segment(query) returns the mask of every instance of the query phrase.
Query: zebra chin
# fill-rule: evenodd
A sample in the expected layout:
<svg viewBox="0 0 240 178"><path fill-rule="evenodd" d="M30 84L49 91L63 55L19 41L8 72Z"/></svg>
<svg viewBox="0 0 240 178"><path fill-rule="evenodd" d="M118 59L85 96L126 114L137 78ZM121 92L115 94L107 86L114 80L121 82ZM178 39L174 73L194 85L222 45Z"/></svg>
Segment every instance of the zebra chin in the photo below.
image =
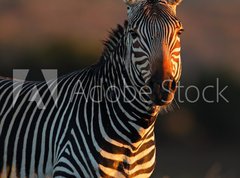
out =
<svg viewBox="0 0 240 178"><path fill-rule="evenodd" d="M163 106L171 104L174 99L175 93L177 89L177 85L175 81L176 80L166 80L162 82L150 82L150 86L152 90L152 97L151 95L152 100L156 105Z"/></svg>
<svg viewBox="0 0 240 178"><path fill-rule="evenodd" d="M153 95L153 100L154 104L160 106L165 106L171 104L174 98L175 94L175 93L172 92L167 94L166 93L158 95L154 95L156 96Z"/></svg>

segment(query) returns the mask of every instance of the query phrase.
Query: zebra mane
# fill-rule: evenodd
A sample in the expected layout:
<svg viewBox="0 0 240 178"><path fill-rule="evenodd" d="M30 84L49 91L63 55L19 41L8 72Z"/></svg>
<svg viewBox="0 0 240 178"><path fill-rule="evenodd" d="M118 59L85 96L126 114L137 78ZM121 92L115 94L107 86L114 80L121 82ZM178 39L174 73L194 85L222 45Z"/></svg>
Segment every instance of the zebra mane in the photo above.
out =
<svg viewBox="0 0 240 178"><path fill-rule="evenodd" d="M124 24L124 26L118 24L116 29L112 29L110 33L109 31L109 35L107 39L103 41L104 47L103 54L102 52L101 60L106 60L109 56L110 58L110 54L114 51L115 51L119 44L123 38L126 30L128 26L128 21L125 21Z"/></svg>

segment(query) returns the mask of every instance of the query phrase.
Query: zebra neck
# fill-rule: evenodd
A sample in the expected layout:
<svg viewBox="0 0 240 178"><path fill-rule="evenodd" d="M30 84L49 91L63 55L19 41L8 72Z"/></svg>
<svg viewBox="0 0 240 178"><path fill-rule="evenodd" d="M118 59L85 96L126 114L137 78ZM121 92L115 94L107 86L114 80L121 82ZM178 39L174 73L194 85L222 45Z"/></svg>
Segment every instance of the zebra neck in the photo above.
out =
<svg viewBox="0 0 240 178"><path fill-rule="evenodd" d="M138 141L146 138L154 124L157 115L151 102L150 97L146 95L142 96L140 94L141 90L145 85L138 80L138 73L137 75L133 69L131 71L135 78L131 77L128 70L126 69L126 65L127 37L127 30L128 26L126 21L124 27L118 26L117 30L113 31L107 42L105 42L105 48L99 63L93 66L88 73L88 76L91 86L86 86L85 91L90 91L90 95L95 94L90 98L96 101L101 100L92 104L88 111L90 120L96 120L103 119L101 124L105 128L113 129L111 133L118 133L122 132L123 137L119 134L112 134L115 139L121 141L125 140L127 142L136 143L138 146ZM93 93L89 90L93 87L95 87ZM113 128L117 128L121 131L117 131ZM97 116L93 113L99 113ZM99 117L95 119L91 119L94 117ZM98 96L100 92L102 96Z"/></svg>
<svg viewBox="0 0 240 178"><path fill-rule="evenodd" d="M130 55L128 55L129 51L129 42L128 29L129 31L128 21L125 21L124 26L117 25L116 30L113 30L108 39L105 43L105 48L102 55L100 60L97 66L102 70L103 77L108 83L108 87L115 86L115 84L118 88L124 90L121 92L126 92L126 87L133 89L138 94L135 96L136 102L138 99L139 105L142 107L140 112L145 114L135 114L143 118L151 118L156 115L156 113L159 108L154 106L153 102L152 102L150 97L146 95L140 97L139 93L145 91L143 92L149 93L143 89L146 88L144 80L141 75L136 68L131 62ZM126 86L125 89L121 87ZM151 119L146 119L149 120Z"/></svg>
<svg viewBox="0 0 240 178"><path fill-rule="evenodd" d="M109 128L104 132L110 132L113 139L127 144L132 143L136 147L141 143L140 140L148 137L150 132L152 132L154 123L156 119L156 115L152 115L152 108L151 104L143 102L143 98L139 95L140 91L138 87L133 84L125 68L125 65L122 59L115 54L112 55L116 57L115 61L110 59L104 62L104 65L98 66L96 70L94 70L94 76L92 81L96 81L93 86L102 86L97 88L100 89L95 92L94 100L98 100L97 93L102 93L102 97L99 104L92 104L98 107L94 109L94 111L88 113L99 113L96 119L102 122L96 125L102 125L102 128L98 129Z"/></svg>
<svg viewBox="0 0 240 178"><path fill-rule="evenodd" d="M140 88L144 86L145 82L141 75L134 65L131 62L131 57L129 47L129 41L130 39L128 35L129 27L129 22L125 21L123 26L119 25L118 25L116 29L111 32L108 38L104 43L105 47L98 64L99 66L106 65L106 64L115 66L122 65L123 69L123 71L127 70L127 74L131 80L133 86L139 87ZM136 76L131 76L134 75Z"/></svg>

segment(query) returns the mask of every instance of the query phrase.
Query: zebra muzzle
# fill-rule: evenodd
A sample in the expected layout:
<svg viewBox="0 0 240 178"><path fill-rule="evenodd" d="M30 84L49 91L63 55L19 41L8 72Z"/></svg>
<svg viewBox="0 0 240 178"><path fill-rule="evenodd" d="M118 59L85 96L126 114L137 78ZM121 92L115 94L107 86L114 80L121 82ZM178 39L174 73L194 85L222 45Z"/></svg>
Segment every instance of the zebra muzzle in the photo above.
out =
<svg viewBox="0 0 240 178"><path fill-rule="evenodd" d="M151 97L153 101L156 105L160 105L161 106L170 104L174 98L175 93L177 89L177 84L175 80L170 79L159 82L157 81L152 81L150 82L150 86L152 90L152 95Z"/></svg>

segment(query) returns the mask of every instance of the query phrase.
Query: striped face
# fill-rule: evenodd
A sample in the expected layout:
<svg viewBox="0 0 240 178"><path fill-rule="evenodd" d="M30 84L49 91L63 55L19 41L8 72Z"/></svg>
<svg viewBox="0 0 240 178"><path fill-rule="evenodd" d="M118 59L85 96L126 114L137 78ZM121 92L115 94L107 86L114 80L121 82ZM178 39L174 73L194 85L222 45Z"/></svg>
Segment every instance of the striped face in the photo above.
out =
<svg viewBox="0 0 240 178"><path fill-rule="evenodd" d="M152 100L158 105L162 105L169 104L173 99L177 84L181 76L180 37L179 37L183 30L183 28L181 23L176 16L176 5L170 4L166 1L160 0L149 0L145 1L136 2L128 6L129 36L129 43L131 63L135 66L136 72L139 74L146 84L150 86L152 90Z"/></svg>

